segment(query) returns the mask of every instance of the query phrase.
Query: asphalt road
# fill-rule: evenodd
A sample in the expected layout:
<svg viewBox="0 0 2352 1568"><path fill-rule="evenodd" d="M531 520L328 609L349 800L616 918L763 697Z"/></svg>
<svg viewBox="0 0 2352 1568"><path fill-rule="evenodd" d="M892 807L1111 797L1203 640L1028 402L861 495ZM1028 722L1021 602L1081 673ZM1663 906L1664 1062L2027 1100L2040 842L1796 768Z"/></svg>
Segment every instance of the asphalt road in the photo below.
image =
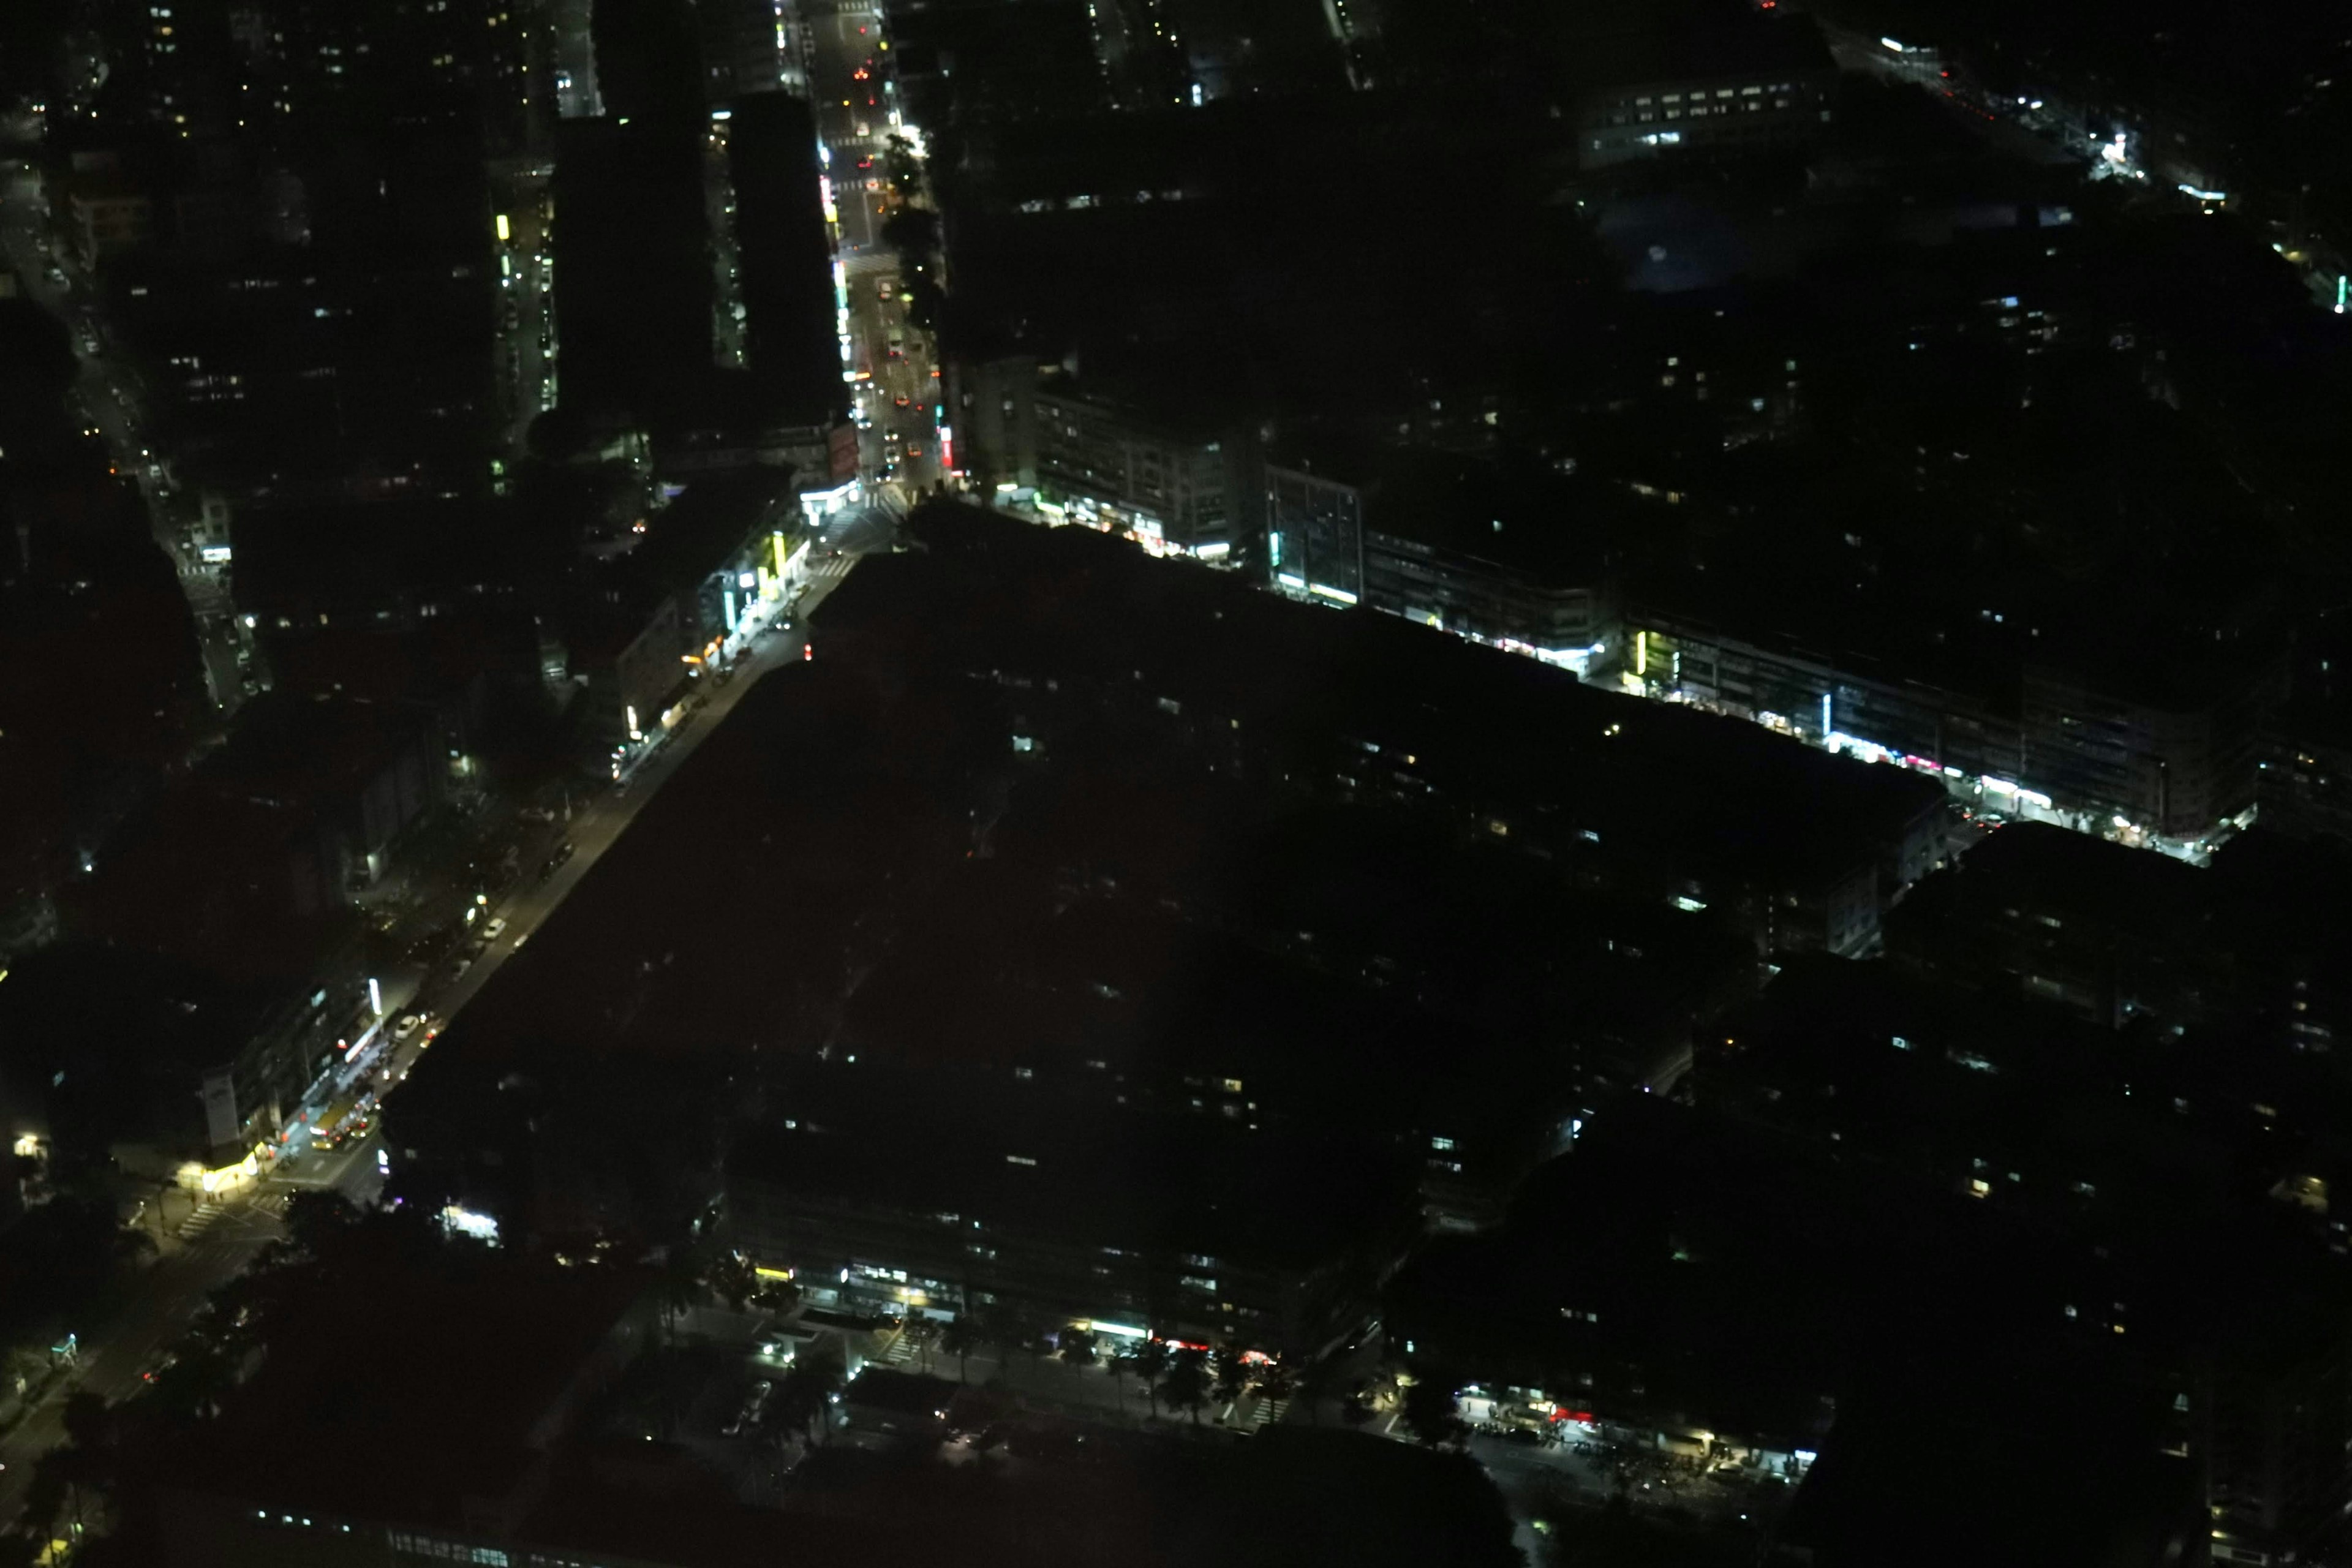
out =
<svg viewBox="0 0 2352 1568"><path fill-rule="evenodd" d="M147 438L138 385L105 353L96 293L72 257L48 234L41 182L27 165L16 164L0 174L0 258L15 270L26 295L66 322L81 366L74 394L89 427L94 427L121 474L143 490L156 539L174 565L195 621L210 695L221 708L233 708L242 699L241 639L225 583L191 552L183 529L194 520L192 504L146 457Z"/></svg>
<svg viewBox="0 0 2352 1568"><path fill-rule="evenodd" d="M492 200L507 222L507 237L496 245L501 259L498 369L512 447L520 453L530 422L556 402L556 363L549 235L541 216L541 203L552 176L551 165L521 162L492 169Z"/></svg>
<svg viewBox="0 0 2352 1568"><path fill-rule="evenodd" d="M58 1385L0 1443L0 1521L16 1519L37 1458L62 1438L62 1407L68 1394L86 1389L115 1401L133 1393L154 1357L177 1339L211 1292L242 1271L266 1245L284 1235L279 1216L292 1191L332 1187L361 1203L375 1195L377 1135L373 1132L333 1150L306 1152L246 1194L203 1205L191 1216L175 1192L163 1217L173 1227L144 1279L115 1321L82 1336L83 1370ZM856 562L856 550L887 547L892 522L881 509L866 509L835 518L814 552L819 557L799 607L799 629L749 639L726 686L713 685L698 721L655 749L631 772L625 792L604 791L576 804L572 821L556 828L576 847L571 860L542 882L530 861L515 888L488 906L484 918L503 917L509 925L461 977L422 991L417 1000L445 1020L461 1010L580 881L652 796L761 677L803 663L803 647L822 635L808 620ZM399 1076L428 1045L422 1030L379 1058L394 1077L379 1093L396 1093ZM413 970L386 990L392 1014L415 1003L402 993L415 988Z"/></svg>
<svg viewBox="0 0 2352 1568"><path fill-rule="evenodd" d="M211 1292L244 1270L263 1247L284 1234L272 1204L254 1201L219 1209L189 1241L167 1240L130 1303L100 1335L83 1335L81 1372L53 1385L44 1400L0 1440L0 1521L14 1521L21 1510L37 1458L63 1438L62 1411L67 1398L74 1392L89 1391L114 1402L138 1389L143 1373L164 1348L176 1341Z"/></svg>
<svg viewBox="0 0 2352 1568"><path fill-rule="evenodd" d="M928 488L939 472L936 411L941 395L932 344L907 318L899 258L880 241L880 226L893 201L885 148L894 126L888 54L880 8L861 0L835 6L815 0L803 11L818 128L826 148L838 224L837 254L846 279L852 370L867 377L856 384L861 423L861 468L869 479L887 479L916 489Z"/></svg>

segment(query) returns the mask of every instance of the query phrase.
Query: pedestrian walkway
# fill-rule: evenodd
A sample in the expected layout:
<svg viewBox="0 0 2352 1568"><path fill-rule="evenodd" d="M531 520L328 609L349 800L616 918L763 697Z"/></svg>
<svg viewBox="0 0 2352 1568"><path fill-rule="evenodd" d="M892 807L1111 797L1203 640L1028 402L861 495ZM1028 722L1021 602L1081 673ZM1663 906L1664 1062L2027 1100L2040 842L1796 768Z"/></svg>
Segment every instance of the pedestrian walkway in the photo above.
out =
<svg viewBox="0 0 2352 1568"><path fill-rule="evenodd" d="M193 1240L219 1222L226 1213L223 1206L207 1201L202 1205L178 1227L176 1234L182 1240Z"/></svg>

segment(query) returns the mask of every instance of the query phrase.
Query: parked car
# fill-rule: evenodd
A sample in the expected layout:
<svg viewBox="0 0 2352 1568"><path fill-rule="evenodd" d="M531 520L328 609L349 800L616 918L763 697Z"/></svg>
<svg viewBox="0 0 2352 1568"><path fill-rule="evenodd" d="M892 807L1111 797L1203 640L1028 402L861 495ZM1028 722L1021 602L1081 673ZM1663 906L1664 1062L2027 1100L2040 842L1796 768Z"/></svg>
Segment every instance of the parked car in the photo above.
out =
<svg viewBox="0 0 2352 1568"><path fill-rule="evenodd" d="M509 922L505 917L493 917L483 929L483 938L486 943L497 941L507 931Z"/></svg>

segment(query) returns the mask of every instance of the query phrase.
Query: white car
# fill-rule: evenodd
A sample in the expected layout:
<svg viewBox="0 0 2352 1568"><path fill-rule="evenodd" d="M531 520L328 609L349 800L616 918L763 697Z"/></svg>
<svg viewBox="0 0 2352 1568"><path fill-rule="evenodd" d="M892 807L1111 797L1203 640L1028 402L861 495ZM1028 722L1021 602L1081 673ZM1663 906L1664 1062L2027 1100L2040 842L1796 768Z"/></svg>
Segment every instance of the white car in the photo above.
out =
<svg viewBox="0 0 2352 1568"><path fill-rule="evenodd" d="M423 1022L422 1015L412 1013L401 1016L395 1024L393 1037L395 1041L405 1041L416 1031Z"/></svg>
<svg viewBox="0 0 2352 1568"><path fill-rule="evenodd" d="M503 917L497 917L490 920L484 928L483 935L485 942L495 942L504 933L508 927L508 921Z"/></svg>

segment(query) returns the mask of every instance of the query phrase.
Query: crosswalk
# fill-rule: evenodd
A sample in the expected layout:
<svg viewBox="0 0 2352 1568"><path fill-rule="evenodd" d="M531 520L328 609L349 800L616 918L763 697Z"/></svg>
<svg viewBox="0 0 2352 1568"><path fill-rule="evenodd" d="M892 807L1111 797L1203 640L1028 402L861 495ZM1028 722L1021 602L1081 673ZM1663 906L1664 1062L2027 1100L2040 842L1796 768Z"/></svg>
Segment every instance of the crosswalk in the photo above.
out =
<svg viewBox="0 0 2352 1568"><path fill-rule="evenodd" d="M1261 1426L1280 1424L1290 1405L1287 1397L1273 1400L1259 1399L1252 1416L1253 1425Z"/></svg>
<svg viewBox="0 0 2352 1568"><path fill-rule="evenodd" d="M176 1234L182 1240L194 1240L220 1222L226 1213L223 1205L206 1202L199 1206L177 1229Z"/></svg>
<svg viewBox="0 0 2352 1568"><path fill-rule="evenodd" d="M811 580L835 579L845 576L856 563L856 556L844 554L838 557L820 559L809 563L804 575Z"/></svg>

